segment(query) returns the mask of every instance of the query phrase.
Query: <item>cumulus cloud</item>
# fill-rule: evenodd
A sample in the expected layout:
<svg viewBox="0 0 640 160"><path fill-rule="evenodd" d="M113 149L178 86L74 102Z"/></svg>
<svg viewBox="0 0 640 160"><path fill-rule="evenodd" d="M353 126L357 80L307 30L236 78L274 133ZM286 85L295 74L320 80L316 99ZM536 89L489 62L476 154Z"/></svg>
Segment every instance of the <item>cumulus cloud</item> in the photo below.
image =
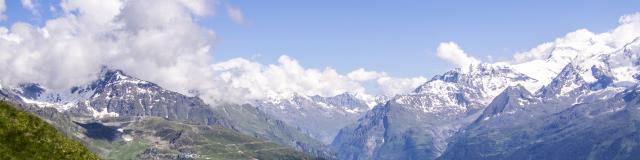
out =
<svg viewBox="0 0 640 160"><path fill-rule="evenodd" d="M569 33L562 37L558 38L551 42L547 42L539 45L527 51L514 54L514 63L521 63L536 60L545 59L551 56L571 56L568 54L596 54L611 51L620 48L624 45L632 41L636 38L640 36L640 13L633 13L635 14L625 15L619 18L619 25L615 28L607 32L597 34L585 29L580 29ZM575 51L559 54L557 49L569 49Z"/></svg>
<svg viewBox="0 0 640 160"><path fill-rule="evenodd" d="M39 83L50 89L57 90L85 84L96 79L102 66L120 69L134 76L156 83L165 88L185 94L200 97L209 103L225 102L236 103L243 103L251 100L269 98L284 98L296 94L331 96L346 92L367 93L363 83L374 82L383 95L392 95L407 92L425 82L425 78L392 78L385 73L360 69L342 75L330 67L321 69L305 68L296 60L285 55L280 57L276 64L262 64L241 58L233 59L213 64L213 52L216 36L212 30L201 26L193 20L199 17L212 15L215 2L203 0L62 0L59 5L61 10L59 16L48 20L41 26L35 26L27 23L17 22L8 27L0 26L0 81L1 85L14 86L27 82Z"/></svg>
<svg viewBox="0 0 640 160"><path fill-rule="evenodd" d="M52 89L61 89L84 84L96 78L101 66L105 65L125 71L141 78L155 82L169 89L184 93L195 91L208 97L216 97L225 91L224 87L215 87L215 77L210 67L212 56L212 48L215 41L215 33L193 22L194 16L205 15L204 7L193 7L195 3L206 5L205 0L183 1L159 0L155 1L133 0L122 1L118 0L105 1L101 0L63 0L60 5L63 10L63 15L49 20L41 27L19 22L14 24L10 28L0 27L0 67L0 83L11 85L27 82L39 83Z"/></svg>
<svg viewBox="0 0 640 160"><path fill-rule="evenodd" d="M455 43L453 42L447 42L445 43L440 43L439 47L437 49L437 56L442 59L445 60L459 68L465 68L469 65L479 63L481 62L475 58L468 55Z"/></svg>
<svg viewBox="0 0 640 160"><path fill-rule="evenodd" d="M228 5L226 6L227 14L232 21L238 24L244 24L245 21L243 13L240 9L230 5Z"/></svg>
<svg viewBox="0 0 640 160"><path fill-rule="evenodd" d="M0 0L0 21L6 20L6 18L7 18L5 14L6 10L6 5L5 0Z"/></svg>

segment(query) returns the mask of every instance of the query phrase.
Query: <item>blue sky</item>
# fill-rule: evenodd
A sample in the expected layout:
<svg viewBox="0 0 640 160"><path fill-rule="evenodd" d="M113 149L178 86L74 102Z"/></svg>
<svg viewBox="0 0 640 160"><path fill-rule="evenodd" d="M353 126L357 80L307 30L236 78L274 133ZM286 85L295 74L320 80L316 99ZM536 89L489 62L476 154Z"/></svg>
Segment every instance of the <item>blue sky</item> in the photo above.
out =
<svg viewBox="0 0 640 160"><path fill-rule="evenodd" d="M514 52L523 51L577 29L585 28L597 33L606 31L615 27L620 16L640 11L640 2L615 0L605 1L586 1L582 0L562 1L541 0L533 1L361 1L255 1L236 0L221 2L240 9L245 17L245 24L235 24L226 17L224 8L218 8L216 15L198 20L202 25L209 27L216 32L219 40L215 47L215 61L222 61L237 57L251 58L262 63L275 63L280 55L285 54L298 60L304 67L315 68L333 67L343 74L359 68L386 72L397 77L431 76L448 70L454 67L435 56L435 50L440 42L454 41L470 55L487 62L487 56L492 56L494 60L510 58ZM31 16L29 11L21 7L18 0L8 0L7 5L7 20L0 23L5 26L17 21L24 21L34 24L40 24L53 15L49 10L50 4L58 4L58 1L37 1L40 16Z"/></svg>
<svg viewBox="0 0 640 160"><path fill-rule="evenodd" d="M226 59L239 56L248 57L259 54L258 61L265 62L274 62L280 54L286 54L298 59L304 66L316 68L331 66L343 73L362 67L372 70L384 71L394 76L430 76L449 70L453 66L435 57L435 50L440 42L453 41L457 43L469 54L485 61L488 54L497 59L510 58L514 52L526 50L580 28L585 28L595 32L604 32L616 26L620 16L640 11L640 1L587 1L581 0L563 1L547 0L525 1L391 1L293 1L230 1L231 5L241 8L247 21L246 25L236 25L223 18L214 19L207 25L214 28L221 39L216 54L218 59Z"/></svg>

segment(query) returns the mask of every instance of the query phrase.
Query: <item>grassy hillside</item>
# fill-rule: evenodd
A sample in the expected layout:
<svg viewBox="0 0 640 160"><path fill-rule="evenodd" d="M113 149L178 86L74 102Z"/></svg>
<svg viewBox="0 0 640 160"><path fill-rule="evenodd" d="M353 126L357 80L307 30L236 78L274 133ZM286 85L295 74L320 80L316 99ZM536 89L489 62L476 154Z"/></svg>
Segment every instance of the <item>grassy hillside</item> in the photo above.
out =
<svg viewBox="0 0 640 160"><path fill-rule="evenodd" d="M291 159L315 159L293 149L270 142L243 135L235 131L220 127L203 125L194 125L175 122L156 117L147 117L134 122L123 128L124 134L132 138L128 141L124 141L120 139L114 141L100 140L91 140L90 145L110 151L104 158L109 159L180 159L182 158L191 159L280 159L284 160Z"/></svg>
<svg viewBox="0 0 640 160"><path fill-rule="evenodd" d="M52 126L39 118L29 113L20 110L5 102L0 102L0 159L98 159L98 157L87 149L80 143L66 137Z"/></svg>
<svg viewBox="0 0 640 160"><path fill-rule="evenodd" d="M250 105L220 105L216 107L217 111L227 117L237 130L244 134L259 138L260 139L267 139L282 145L289 145L310 155L328 159L333 159L331 153L328 152L324 145L320 142L298 131L298 130L287 125L282 121L276 119L264 112Z"/></svg>

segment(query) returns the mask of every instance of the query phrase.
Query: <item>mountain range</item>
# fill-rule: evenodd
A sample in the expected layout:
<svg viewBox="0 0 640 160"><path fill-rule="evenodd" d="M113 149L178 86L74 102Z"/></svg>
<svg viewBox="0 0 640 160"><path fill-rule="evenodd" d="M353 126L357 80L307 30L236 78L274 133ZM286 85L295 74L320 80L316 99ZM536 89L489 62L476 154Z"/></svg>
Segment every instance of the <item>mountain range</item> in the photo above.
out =
<svg viewBox="0 0 640 160"><path fill-rule="evenodd" d="M637 39L621 48L616 49L612 52L582 53L576 49L560 47L549 50L549 56L542 60L536 60L518 64L474 64L465 69L457 69L435 77L409 94L396 96L384 104L378 105L355 123L341 130L331 145L334 151L338 151L338 159L633 159L638 153L638 134L635 121L636 91L640 49L640 41Z"/></svg>
<svg viewBox="0 0 640 160"><path fill-rule="evenodd" d="M210 106L197 97L191 97L167 90L155 84L129 76L119 70L114 70L105 68L96 80L85 86L71 88L67 90L50 90L37 84L25 84L15 88L1 88L3 99L21 104L22 109L31 112L52 123L67 134L83 141L91 149L104 157L120 159L139 158L143 159L192 157L211 158L254 158L280 156L308 159L312 157L333 157L324 149L324 145L256 108L248 105L222 104L215 106ZM148 128L147 122L162 123L164 127ZM163 132L177 132L169 140ZM174 144L178 139L187 139L185 144ZM218 136L225 136L217 140L210 140ZM225 146L221 148L209 143Z"/></svg>
<svg viewBox="0 0 640 160"><path fill-rule="evenodd" d="M587 52L571 47L555 47L549 50L546 58L520 63L475 63L435 76L409 93L388 97L349 92L329 97L297 94L287 98L255 100L244 104L208 104L199 98L164 89L159 85L131 76L120 70L104 67L95 81L82 86L58 90L28 82L15 87L0 87L0 97L17 104L22 109L40 116L70 137L81 141L100 156L119 159L136 158L140 159L203 158L244 159L254 158L271 159L284 157L291 159L541 159L633 159L640 156L640 139L638 109L640 102L640 89L636 86L640 78L640 39L636 39L623 47L599 52Z"/></svg>

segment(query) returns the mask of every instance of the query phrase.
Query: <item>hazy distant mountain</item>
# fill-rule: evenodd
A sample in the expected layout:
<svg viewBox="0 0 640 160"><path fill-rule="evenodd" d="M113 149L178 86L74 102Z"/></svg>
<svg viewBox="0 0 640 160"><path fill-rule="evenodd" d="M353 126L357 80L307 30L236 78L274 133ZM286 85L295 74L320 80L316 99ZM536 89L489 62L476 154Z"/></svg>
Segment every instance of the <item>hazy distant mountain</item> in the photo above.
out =
<svg viewBox="0 0 640 160"><path fill-rule="evenodd" d="M349 124L356 122L357 119L361 117L376 104L385 101L385 97L371 97L364 95L353 93L344 93L332 97L312 96L308 96L296 94L292 97L287 99L265 100L256 101L252 104L262 110L282 120L289 125L297 128L304 133L308 134L313 138L321 141L326 144L330 144L333 139L340 129Z"/></svg>

